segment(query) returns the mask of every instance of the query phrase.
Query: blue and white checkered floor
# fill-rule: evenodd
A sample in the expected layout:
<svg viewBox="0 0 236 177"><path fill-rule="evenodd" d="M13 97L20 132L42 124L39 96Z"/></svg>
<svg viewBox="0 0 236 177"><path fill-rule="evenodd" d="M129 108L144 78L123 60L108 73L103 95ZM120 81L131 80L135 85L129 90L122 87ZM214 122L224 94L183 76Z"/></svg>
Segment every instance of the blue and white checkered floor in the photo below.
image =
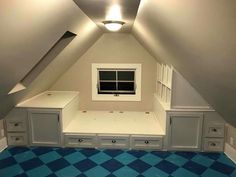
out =
<svg viewBox="0 0 236 177"><path fill-rule="evenodd" d="M9 148L0 153L0 177L11 177L15 176L20 177L98 177L199 177L236 177L236 166L228 157L221 153L206 153L184 152L167 152L153 151L149 152L145 151L123 150L102 150L90 149L60 148L36 147L32 148L18 147L12 147L14 148Z"/></svg>

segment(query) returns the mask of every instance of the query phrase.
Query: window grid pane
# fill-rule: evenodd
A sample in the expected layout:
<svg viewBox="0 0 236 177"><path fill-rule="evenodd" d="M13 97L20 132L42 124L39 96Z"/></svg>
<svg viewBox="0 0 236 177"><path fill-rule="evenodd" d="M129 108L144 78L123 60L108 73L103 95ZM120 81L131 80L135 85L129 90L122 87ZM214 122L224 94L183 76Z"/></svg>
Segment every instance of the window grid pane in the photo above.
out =
<svg viewBox="0 0 236 177"><path fill-rule="evenodd" d="M98 70L98 93L101 94L135 94L135 70Z"/></svg>

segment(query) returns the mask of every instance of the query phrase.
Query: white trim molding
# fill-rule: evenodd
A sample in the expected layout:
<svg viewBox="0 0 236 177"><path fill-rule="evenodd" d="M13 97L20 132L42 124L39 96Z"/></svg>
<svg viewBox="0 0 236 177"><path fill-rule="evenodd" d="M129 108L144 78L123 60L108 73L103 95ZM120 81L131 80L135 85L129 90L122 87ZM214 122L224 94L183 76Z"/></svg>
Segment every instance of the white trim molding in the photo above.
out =
<svg viewBox="0 0 236 177"><path fill-rule="evenodd" d="M7 141L6 137L2 137L4 138L0 139L0 152L1 152L5 149L6 149L8 145L7 146Z"/></svg>
<svg viewBox="0 0 236 177"><path fill-rule="evenodd" d="M225 143L225 149L224 153L235 163L236 163L236 150L231 146L227 143Z"/></svg>
<svg viewBox="0 0 236 177"><path fill-rule="evenodd" d="M131 63L123 64L117 63L93 63L92 66L92 100L95 101L141 101L141 70L142 66L141 64ZM98 94L97 88L98 78L97 72L98 74L98 69L112 69L110 68L121 69L135 69L135 75L136 91L134 95L125 94L123 95L121 94L118 96L111 94Z"/></svg>

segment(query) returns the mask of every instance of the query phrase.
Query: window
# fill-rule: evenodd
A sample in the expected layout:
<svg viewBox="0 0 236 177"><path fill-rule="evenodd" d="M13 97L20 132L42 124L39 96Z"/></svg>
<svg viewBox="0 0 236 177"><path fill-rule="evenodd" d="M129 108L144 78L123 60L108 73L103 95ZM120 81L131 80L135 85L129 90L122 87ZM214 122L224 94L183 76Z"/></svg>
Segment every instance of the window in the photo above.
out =
<svg viewBox="0 0 236 177"><path fill-rule="evenodd" d="M112 69L108 70L104 69L98 69L98 94L135 94L135 87L136 89L135 82L135 70L131 70L127 69L128 70L122 69Z"/></svg>
<svg viewBox="0 0 236 177"><path fill-rule="evenodd" d="M141 64L92 64L92 99L95 100L100 100L125 101L141 101Z"/></svg>

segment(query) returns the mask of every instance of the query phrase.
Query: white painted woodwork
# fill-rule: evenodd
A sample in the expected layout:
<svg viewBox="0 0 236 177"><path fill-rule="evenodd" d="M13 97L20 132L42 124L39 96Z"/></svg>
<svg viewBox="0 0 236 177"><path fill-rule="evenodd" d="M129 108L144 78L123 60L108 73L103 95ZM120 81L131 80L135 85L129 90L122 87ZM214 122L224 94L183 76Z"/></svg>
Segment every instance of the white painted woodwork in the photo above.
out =
<svg viewBox="0 0 236 177"><path fill-rule="evenodd" d="M180 150L197 151L201 149L202 128L203 120L203 114L199 113L169 113L169 120L170 122L168 136L168 149L171 150Z"/></svg>
<svg viewBox="0 0 236 177"><path fill-rule="evenodd" d="M165 134L158 120L153 112L142 112L120 111L111 111L113 112L107 111L78 111L77 115L73 118L68 126L64 130L63 128L63 133L98 133L121 134L128 134L159 135L161 136Z"/></svg>
<svg viewBox="0 0 236 177"><path fill-rule="evenodd" d="M125 149L129 148L130 145L129 136L127 135L105 134L99 134L97 138L99 139L97 139L98 147L101 148L109 148L122 149L126 148Z"/></svg>
<svg viewBox="0 0 236 177"><path fill-rule="evenodd" d="M29 127L30 127L29 131L30 139L30 144L33 145L41 145L60 146L61 144L61 133L60 116L60 111L40 109L30 109L28 113L29 123Z"/></svg>
<svg viewBox="0 0 236 177"><path fill-rule="evenodd" d="M25 133L8 133L7 136L8 141L8 145L19 146L24 146L28 145L28 135Z"/></svg>
<svg viewBox="0 0 236 177"><path fill-rule="evenodd" d="M96 134L65 134L64 136L65 146L68 147L83 147L92 148L97 146L96 141L97 143L96 139L97 140Z"/></svg>
<svg viewBox="0 0 236 177"><path fill-rule="evenodd" d="M134 149L145 149L160 150L162 149L163 141L162 143L163 139L161 136L148 136L136 135L132 135L131 138L131 148Z"/></svg>
<svg viewBox="0 0 236 177"><path fill-rule="evenodd" d="M222 152L224 149L224 139L220 138L204 138L203 150L205 151L209 151L214 152L212 151Z"/></svg>

